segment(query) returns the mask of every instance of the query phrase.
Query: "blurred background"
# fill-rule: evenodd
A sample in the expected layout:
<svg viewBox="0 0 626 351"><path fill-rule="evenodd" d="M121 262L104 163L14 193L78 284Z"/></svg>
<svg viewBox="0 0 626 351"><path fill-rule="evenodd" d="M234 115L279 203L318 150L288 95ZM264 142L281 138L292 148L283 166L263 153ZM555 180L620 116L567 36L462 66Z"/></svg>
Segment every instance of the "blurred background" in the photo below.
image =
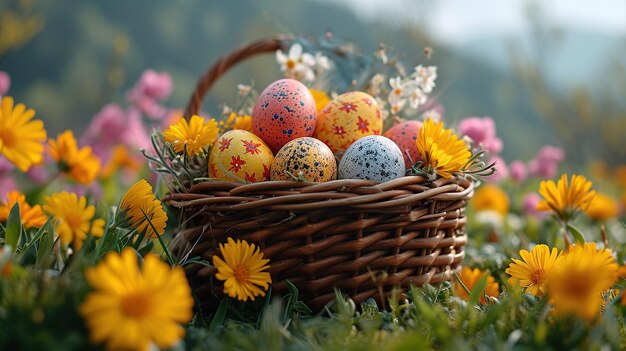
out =
<svg viewBox="0 0 626 351"><path fill-rule="evenodd" d="M409 66L422 64L438 66L437 86L432 94L445 106L444 119L453 122L469 116L491 116L496 122L498 136L504 140L503 158L528 160L545 144L564 147L567 164L574 168L591 163L612 166L626 163L626 149L623 145L626 118L626 0L577 1L559 0L547 2L520 0L446 0L438 1L392 0L205 1L177 0L129 1L65 0L48 1L26 0L2 0L0 7L0 70L10 73L11 86L8 94L36 109L38 117L44 120L50 136L70 127L79 135L107 102L124 103L127 92L147 68L167 72L172 76L173 92L165 104L170 108L183 108L199 76L219 57L252 40L283 33L315 38L327 32L357 45L363 53L372 54L382 42ZM219 113L219 102L233 102L238 83L253 84L258 90L281 76L274 56L252 59L221 78L204 104L210 113ZM432 57L428 60L424 54L424 47L432 47Z"/></svg>

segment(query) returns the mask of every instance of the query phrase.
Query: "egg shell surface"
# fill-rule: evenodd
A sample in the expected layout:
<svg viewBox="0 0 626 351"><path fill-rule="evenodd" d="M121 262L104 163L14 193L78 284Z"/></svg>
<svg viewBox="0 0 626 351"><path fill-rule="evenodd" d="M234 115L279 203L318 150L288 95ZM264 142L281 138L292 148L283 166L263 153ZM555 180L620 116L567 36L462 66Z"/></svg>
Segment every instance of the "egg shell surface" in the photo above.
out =
<svg viewBox="0 0 626 351"><path fill-rule="evenodd" d="M270 149L275 153L286 143L299 137L312 136L316 128L317 110L314 98L306 86L297 80L289 79L282 79L272 83L263 90L254 106L252 117L253 132L266 142Z"/></svg>
<svg viewBox="0 0 626 351"><path fill-rule="evenodd" d="M418 121L407 121L396 125L386 131L383 135L396 143L400 149L404 158L406 167L410 168L412 164L421 160L421 156L417 147L416 141L422 126L422 122ZM407 155L407 151L410 156L410 160ZM410 163L412 159L413 163Z"/></svg>
<svg viewBox="0 0 626 351"><path fill-rule="evenodd" d="M384 182L401 177L405 175L405 168L404 159L398 146L391 140L383 136L367 136L358 140L349 147L344 154L340 162L338 170L338 177L341 179L363 179L381 182Z"/></svg>
<svg viewBox="0 0 626 351"><path fill-rule="evenodd" d="M242 183L251 183L269 180L271 167L274 157L272 152L268 146L258 137L250 132L242 130L233 130L225 133L217 139L210 151L208 167L209 176L220 180L237 182Z"/></svg>
<svg viewBox="0 0 626 351"><path fill-rule="evenodd" d="M287 172L297 177L300 173L306 181L313 182L323 182L336 179L337 169L337 165L335 157L329 147L319 140L311 137L303 137L291 141L284 145L275 156L274 160L271 167L270 180L294 180Z"/></svg>
<svg viewBox="0 0 626 351"><path fill-rule="evenodd" d="M344 151L353 143L357 140L365 136L372 135L381 135L383 124L381 111L375 99L367 93L355 91L356 92L348 92L338 96L329 102L319 114L315 133L315 137L327 144L334 153L340 153Z"/></svg>

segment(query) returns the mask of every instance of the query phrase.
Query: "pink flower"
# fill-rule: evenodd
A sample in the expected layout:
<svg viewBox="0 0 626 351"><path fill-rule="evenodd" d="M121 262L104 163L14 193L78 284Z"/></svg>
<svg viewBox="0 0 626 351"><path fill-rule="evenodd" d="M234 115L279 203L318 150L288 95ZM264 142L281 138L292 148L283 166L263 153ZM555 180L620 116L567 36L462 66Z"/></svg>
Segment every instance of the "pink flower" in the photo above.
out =
<svg viewBox="0 0 626 351"><path fill-rule="evenodd" d="M171 76L166 72L162 72L160 73L150 69L148 69L142 73L141 77L129 93L130 97L145 96L150 97L156 100L164 100L171 94L172 88L172 83Z"/></svg>
<svg viewBox="0 0 626 351"><path fill-rule="evenodd" d="M509 170L506 163L503 159L498 156L492 156L487 163L488 165L496 161L495 169L496 167L496 171L493 175L486 177L489 181L494 182L499 182L509 177Z"/></svg>
<svg viewBox="0 0 626 351"><path fill-rule="evenodd" d="M556 176L559 162L563 161L565 155L562 148L546 145L540 149L534 159L529 162L528 167L528 172L530 175L544 179L551 179Z"/></svg>
<svg viewBox="0 0 626 351"><path fill-rule="evenodd" d="M0 155L0 176L4 175L8 175L15 167L11 162L7 160L4 156Z"/></svg>
<svg viewBox="0 0 626 351"><path fill-rule="evenodd" d="M459 129L460 134L470 137L475 145L483 148L487 152L493 154L497 154L502 151L503 145L502 140L496 137L496 129L494 120L490 117L478 118L480 117L467 117L460 122Z"/></svg>
<svg viewBox="0 0 626 351"><path fill-rule="evenodd" d="M4 175L0 175L0 199L5 199L6 197L8 192L12 191L17 189L17 186L14 180L10 175L6 174Z"/></svg>
<svg viewBox="0 0 626 351"><path fill-rule="evenodd" d="M11 80L9 74L7 73L8 72L0 71L0 97L1 97L7 93L9 89L11 84Z"/></svg>
<svg viewBox="0 0 626 351"><path fill-rule="evenodd" d="M517 182L523 182L527 177L527 171L525 163L519 160L514 160L509 166L510 174L511 178Z"/></svg>
<svg viewBox="0 0 626 351"><path fill-rule="evenodd" d="M127 129L127 118L126 113L118 104L108 104L103 107L94 117L91 122L86 131L81 139L82 143L92 146L96 154L100 154L108 152L110 147L118 142Z"/></svg>
<svg viewBox="0 0 626 351"><path fill-rule="evenodd" d="M544 212L537 211L537 205L540 200L541 202L541 196L536 193L532 192L527 194L523 197L522 203L522 207L523 211L526 215L542 218L547 214Z"/></svg>
<svg viewBox="0 0 626 351"><path fill-rule="evenodd" d="M30 180L37 184L45 184L48 180L49 175L46 169L43 165L38 165L40 166L35 166L30 168L27 172L27 175L29 179Z"/></svg>
<svg viewBox="0 0 626 351"><path fill-rule="evenodd" d="M135 85L127 94L127 99L137 107L142 112L155 119L160 119L164 117L168 110L157 102L167 98L171 94L172 88L172 83L171 76L166 72L159 73L153 70L147 70L142 73L140 78Z"/></svg>
<svg viewBox="0 0 626 351"><path fill-rule="evenodd" d="M129 108L127 112L127 116L126 129L124 133L121 137L121 142L126 145L132 147L139 149L141 148L146 149L151 149L151 140L149 135L143 122L141 117L141 113L137 110L133 108Z"/></svg>

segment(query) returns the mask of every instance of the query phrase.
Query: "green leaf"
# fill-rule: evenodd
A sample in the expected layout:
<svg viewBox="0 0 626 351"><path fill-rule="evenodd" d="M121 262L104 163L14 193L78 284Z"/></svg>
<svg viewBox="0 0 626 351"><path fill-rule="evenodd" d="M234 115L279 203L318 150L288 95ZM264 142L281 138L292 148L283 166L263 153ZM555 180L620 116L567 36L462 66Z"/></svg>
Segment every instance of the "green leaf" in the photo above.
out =
<svg viewBox="0 0 626 351"><path fill-rule="evenodd" d="M209 326L208 330L211 332L217 332L218 328L222 327L226 318L228 307L228 299L225 295L222 300Z"/></svg>
<svg viewBox="0 0 626 351"><path fill-rule="evenodd" d="M48 230L42 235L38 249L37 254L37 261L36 265L40 268L49 268L54 260L53 248L54 244L54 234L52 230L52 226L50 225Z"/></svg>
<svg viewBox="0 0 626 351"><path fill-rule="evenodd" d="M582 245L584 245L585 241L584 237L580 231L576 228L570 224L567 224L568 231L571 232L574 238L576 243L578 243Z"/></svg>
<svg viewBox="0 0 626 351"><path fill-rule="evenodd" d="M16 252L17 249L17 245L19 242L22 230L22 226L20 212L18 202L12 208L10 212L8 217L6 231L5 240L6 244L11 246L13 248L13 252Z"/></svg>
<svg viewBox="0 0 626 351"><path fill-rule="evenodd" d="M475 305L479 302L481 297L484 295L487 285L487 281L489 277L489 273L488 272L484 274L483 275L477 283L473 287L469 296L468 303L471 305Z"/></svg>

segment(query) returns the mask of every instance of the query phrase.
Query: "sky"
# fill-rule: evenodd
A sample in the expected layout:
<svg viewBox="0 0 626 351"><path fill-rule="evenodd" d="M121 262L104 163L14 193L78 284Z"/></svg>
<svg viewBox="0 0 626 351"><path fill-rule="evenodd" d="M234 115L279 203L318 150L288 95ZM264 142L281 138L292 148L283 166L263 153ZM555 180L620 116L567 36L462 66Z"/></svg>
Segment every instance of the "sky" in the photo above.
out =
<svg viewBox="0 0 626 351"><path fill-rule="evenodd" d="M431 34L448 45L459 45L482 37L512 35L523 35L526 29L525 9L530 0L440 0L436 1L418 0L334 0L333 3L342 3L351 8L359 16L369 19L378 18L386 18L391 24L406 21L422 21L427 24ZM541 2L540 4L548 20L553 24L569 29L576 29L626 37L626 0L551 0Z"/></svg>

